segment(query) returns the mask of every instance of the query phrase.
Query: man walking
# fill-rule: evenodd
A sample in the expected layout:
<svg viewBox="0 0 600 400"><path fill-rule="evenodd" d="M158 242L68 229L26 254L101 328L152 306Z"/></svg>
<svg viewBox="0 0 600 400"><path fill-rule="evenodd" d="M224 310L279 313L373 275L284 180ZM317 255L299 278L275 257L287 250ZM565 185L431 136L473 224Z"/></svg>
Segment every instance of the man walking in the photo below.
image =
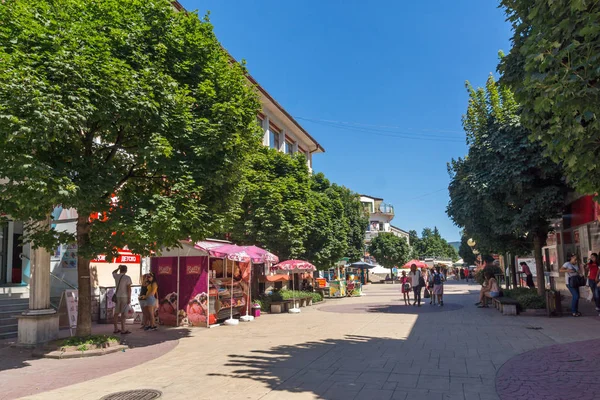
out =
<svg viewBox="0 0 600 400"><path fill-rule="evenodd" d="M526 262L521 262L520 265L521 265L522 273L526 275L526 283L528 287L532 289L536 287L535 286L533 279L532 273L529 267Z"/></svg>
<svg viewBox="0 0 600 400"><path fill-rule="evenodd" d="M115 293L113 297L113 302L115 303L114 316L114 333L128 334L131 332L125 329L126 313L128 307L131 301L131 290L132 280L127 274L127 265L120 265L112 274L115 281ZM119 316L121 323L121 330L118 329Z"/></svg>

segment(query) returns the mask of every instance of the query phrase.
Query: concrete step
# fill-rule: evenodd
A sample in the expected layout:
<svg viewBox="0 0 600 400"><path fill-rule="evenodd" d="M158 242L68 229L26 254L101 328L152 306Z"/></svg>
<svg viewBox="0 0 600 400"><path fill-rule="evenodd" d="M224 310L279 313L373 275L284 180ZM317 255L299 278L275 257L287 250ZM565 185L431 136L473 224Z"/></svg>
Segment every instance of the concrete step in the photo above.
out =
<svg viewBox="0 0 600 400"><path fill-rule="evenodd" d="M14 325L10 325L0 326L0 334L14 334L16 337L16 335L18 331L18 325L16 324L12 324Z"/></svg>
<svg viewBox="0 0 600 400"><path fill-rule="evenodd" d="M16 317L12 316L13 317L8 317L0 318L0 328L1 326L12 325L17 324L18 321Z"/></svg>
<svg viewBox="0 0 600 400"><path fill-rule="evenodd" d="M14 332L0 333L0 340L16 338L18 336L18 332L15 330Z"/></svg>
<svg viewBox="0 0 600 400"><path fill-rule="evenodd" d="M4 310L0 309L0 320L8 318L12 318L13 316L21 314L24 311L28 309L26 308L22 308L24 309L16 310Z"/></svg>
<svg viewBox="0 0 600 400"><path fill-rule="evenodd" d="M15 285L5 285L0 287L0 300L6 299L8 298L12 299L21 298L29 298L29 290L27 286Z"/></svg>
<svg viewBox="0 0 600 400"><path fill-rule="evenodd" d="M1 311L4 307L13 306L20 306L29 307L29 299L24 299L26 298L20 299L15 299L11 298L9 299L0 299L0 309Z"/></svg>
<svg viewBox="0 0 600 400"><path fill-rule="evenodd" d="M1 301L0 302L0 312L4 311L19 312L23 311L28 309L28 302L26 303L20 303L6 304L5 302Z"/></svg>

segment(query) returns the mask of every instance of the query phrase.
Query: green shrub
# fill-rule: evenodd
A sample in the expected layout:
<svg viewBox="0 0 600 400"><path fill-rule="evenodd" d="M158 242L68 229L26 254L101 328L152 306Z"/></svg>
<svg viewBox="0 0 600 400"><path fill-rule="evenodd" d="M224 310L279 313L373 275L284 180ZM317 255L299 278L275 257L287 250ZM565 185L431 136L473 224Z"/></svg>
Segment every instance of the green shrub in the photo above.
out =
<svg viewBox="0 0 600 400"><path fill-rule="evenodd" d="M72 346L77 347L78 350L83 352L95 347L102 347L110 342L118 342L121 340L119 338L114 336L108 335L89 335L91 336L79 337L71 337L66 339L61 342L61 347L70 347Z"/></svg>
<svg viewBox="0 0 600 400"><path fill-rule="evenodd" d="M321 293L317 292L313 292L309 294L313 297L312 298L314 303L320 302L323 301L323 297Z"/></svg>
<svg viewBox="0 0 600 400"><path fill-rule="evenodd" d="M546 302L544 297L540 296L532 290L530 293L521 295L516 298L523 310L524 309L546 309Z"/></svg>
<svg viewBox="0 0 600 400"><path fill-rule="evenodd" d="M504 290L504 295L511 298L515 299L520 296L530 294L532 291L532 289L524 287L520 287L512 289ZM537 290L534 289L533 292L537 293Z"/></svg>
<svg viewBox="0 0 600 400"><path fill-rule="evenodd" d="M514 289L504 290L504 296L511 298L517 301L521 311L527 309L542 309L546 308L546 301L545 297L538 294L536 289L524 288L525 287L520 287Z"/></svg>
<svg viewBox="0 0 600 400"><path fill-rule="evenodd" d="M491 266L487 266L480 270L475 274L475 279L478 283L483 285L483 284L485 280L485 275L487 272L491 272L494 276L497 275L503 274L503 272L500 267L493 265Z"/></svg>

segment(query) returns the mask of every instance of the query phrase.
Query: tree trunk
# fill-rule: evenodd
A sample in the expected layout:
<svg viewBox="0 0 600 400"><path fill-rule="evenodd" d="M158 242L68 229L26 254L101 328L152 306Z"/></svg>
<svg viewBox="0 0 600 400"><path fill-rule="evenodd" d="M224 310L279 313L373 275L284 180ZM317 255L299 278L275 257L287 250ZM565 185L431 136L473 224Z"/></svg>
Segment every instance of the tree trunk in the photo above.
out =
<svg viewBox="0 0 600 400"><path fill-rule="evenodd" d="M76 332L77 336L86 336L91 335L91 297L90 260L83 257L81 252L78 251L77 263L78 281L78 305L77 328ZM77 237L77 242L78 250L84 248L89 242L89 236L90 226L87 215L83 215L79 214L76 227Z"/></svg>
<svg viewBox="0 0 600 400"><path fill-rule="evenodd" d="M537 282L536 282L538 294L541 296L545 296L545 279L543 262L542 247L545 242L547 237L547 233L542 233L536 232L534 235L534 255L536 264Z"/></svg>

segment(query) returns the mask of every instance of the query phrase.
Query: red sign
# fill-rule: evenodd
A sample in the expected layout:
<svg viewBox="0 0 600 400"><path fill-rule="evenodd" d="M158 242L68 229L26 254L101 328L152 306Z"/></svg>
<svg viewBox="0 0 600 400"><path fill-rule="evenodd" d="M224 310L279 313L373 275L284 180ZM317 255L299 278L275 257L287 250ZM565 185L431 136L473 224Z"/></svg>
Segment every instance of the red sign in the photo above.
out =
<svg viewBox="0 0 600 400"><path fill-rule="evenodd" d="M96 257L97 258L91 261L98 263L99 262L110 262L122 264L132 263L135 264L141 264L141 256L133 254L125 250L119 251L119 256L111 261L108 261L106 255L100 255Z"/></svg>
<svg viewBox="0 0 600 400"><path fill-rule="evenodd" d="M160 266L159 264L158 269L158 275L171 275L173 269L171 265Z"/></svg>
<svg viewBox="0 0 600 400"><path fill-rule="evenodd" d="M189 275L200 275L201 273L202 267L199 265L187 265L186 268L186 274Z"/></svg>

